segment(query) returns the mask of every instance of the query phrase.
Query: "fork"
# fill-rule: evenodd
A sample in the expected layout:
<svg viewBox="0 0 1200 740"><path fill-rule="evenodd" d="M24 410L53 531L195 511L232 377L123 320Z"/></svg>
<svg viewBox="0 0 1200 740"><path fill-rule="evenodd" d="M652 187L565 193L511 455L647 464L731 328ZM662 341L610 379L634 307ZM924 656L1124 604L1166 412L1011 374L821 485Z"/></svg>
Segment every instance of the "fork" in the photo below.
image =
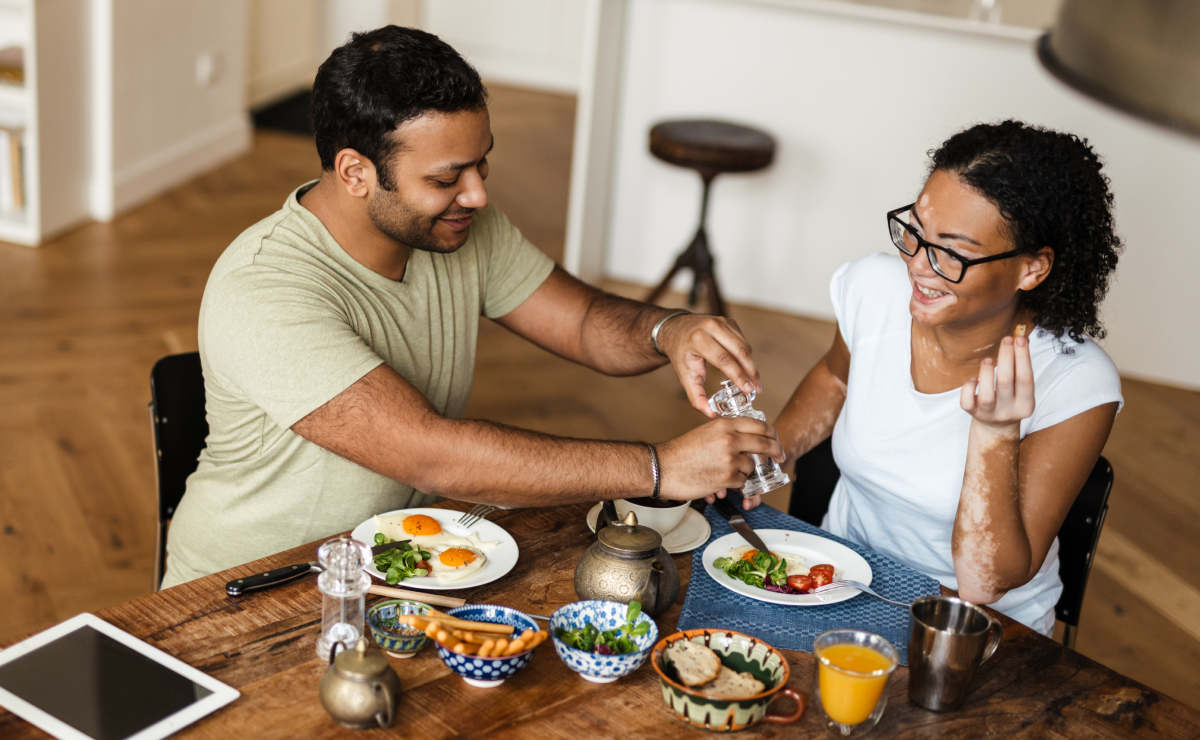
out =
<svg viewBox="0 0 1200 740"><path fill-rule="evenodd" d="M491 513L497 510L500 507L482 504L477 504L459 518L456 522L465 527L470 527Z"/></svg>
<svg viewBox="0 0 1200 740"><path fill-rule="evenodd" d="M814 595L846 588L853 588L890 604L904 608L909 608L911 604L896 601L883 597L861 582L850 580L843 580L832 582L808 592Z"/></svg>

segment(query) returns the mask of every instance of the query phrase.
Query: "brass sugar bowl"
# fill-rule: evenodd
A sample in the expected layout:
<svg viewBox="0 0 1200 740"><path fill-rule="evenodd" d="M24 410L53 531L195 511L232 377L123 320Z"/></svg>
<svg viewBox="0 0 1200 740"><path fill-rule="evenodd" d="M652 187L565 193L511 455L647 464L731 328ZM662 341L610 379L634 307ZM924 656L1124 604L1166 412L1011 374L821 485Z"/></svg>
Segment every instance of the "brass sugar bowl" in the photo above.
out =
<svg viewBox="0 0 1200 740"><path fill-rule="evenodd" d="M356 729L387 728L392 726L401 691L401 682L382 651L371 645L364 636L353 648L338 652L339 643L334 643L329 666L320 683L319 697L326 711L340 724Z"/></svg>
<svg viewBox="0 0 1200 740"><path fill-rule="evenodd" d="M575 569L574 586L578 597L583 600L606 600L627 603L636 599L641 603L643 611L652 616L659 614L674 604L680 592L679 575L673 559L663 548L661 535L650 527L639 526L634 512L629 512L623 521L602 526L598 524L597 539L580 559Z"/></svg>

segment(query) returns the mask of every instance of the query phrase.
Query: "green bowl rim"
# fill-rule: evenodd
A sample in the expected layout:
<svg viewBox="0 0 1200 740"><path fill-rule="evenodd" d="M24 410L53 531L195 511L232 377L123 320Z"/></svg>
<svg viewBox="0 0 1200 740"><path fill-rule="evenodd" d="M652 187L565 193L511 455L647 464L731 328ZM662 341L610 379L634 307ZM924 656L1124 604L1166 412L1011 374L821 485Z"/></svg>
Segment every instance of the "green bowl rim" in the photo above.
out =
<svg viewBox="0 0 1200 740"><path fill-rule="evenodd" d="M411 599L402 599L395 598L379 601L369 606L364 615L364 620L369 628L373 631L378 631L396 639L414 640L420 637L429 639L423 632L411 635L403 635L394 633L373 623L371 619L372 615L378 614L382 607L393 604L410 604L425 608L425 613L434 608L429 604Z"/></svg>
<svg viewBox="0 0 1200 740"><path fill-rule="evenodd" d="M702 628L677 632L662 638L653 648L650 658L653 668L664 683L694 697L727 702L756 700L770 697L786 686L790 678L790 666L785 656L768 643L752 636L728 629L711 629ZM715 634L734 635L748 639L753 643L760 644L779 657L783 670L782 678L775 686L760 693L746 696L730 696L703 693L668 678L660 665L665 649L680 639L690 639L695 636L709 637Z"/></svg>

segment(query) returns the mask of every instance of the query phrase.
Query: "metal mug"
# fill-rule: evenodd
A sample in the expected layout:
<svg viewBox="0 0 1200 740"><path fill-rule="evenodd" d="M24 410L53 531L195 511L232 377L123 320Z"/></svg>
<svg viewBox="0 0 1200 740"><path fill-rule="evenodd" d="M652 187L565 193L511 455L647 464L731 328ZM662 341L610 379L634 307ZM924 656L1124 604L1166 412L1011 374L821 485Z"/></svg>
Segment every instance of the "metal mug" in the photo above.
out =
<svg viewBox="0 0 1200 740"><path fill-rule="evenodd" d="M965 699L969 682L978 666L989 659L1000 645L1003 635L1001 624L979 607L955 597L929 596L915 600L910 607L911 633L908 650L909 668L909 698L913 703L933 711L948 711L959 707Z"/></svg>

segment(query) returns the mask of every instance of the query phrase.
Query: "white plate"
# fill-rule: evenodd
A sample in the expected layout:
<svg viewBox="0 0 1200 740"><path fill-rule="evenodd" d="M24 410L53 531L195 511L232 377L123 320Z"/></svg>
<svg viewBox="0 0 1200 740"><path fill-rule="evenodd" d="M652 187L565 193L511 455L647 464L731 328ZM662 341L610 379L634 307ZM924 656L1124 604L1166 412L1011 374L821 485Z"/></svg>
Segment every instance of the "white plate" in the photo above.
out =
<svg viewBox="0 0 1200 740"><path fill-rule="evenodd" d="M766 529L755 531L772 552L785 559L790 555L800 556L802 566L808 567L826 563L834 566L834 580L855 580L870 586L872 575L870 565L859 555L847 547L829 539L815 535L778 529ZM737 593L760 601L786 605L809 606L841 602L857 596L860 592L853 589L840 589L827 594L787 594L769 591L751 585L732 577L712 564L716 559L727 555L728 551L748 544L740 534L735 532L715 540L705 550L702 559L705 570L716 582Z"/></svg>
<svg viewBox="0 0 1200 740"><path fill-rule="evenodd" d="M435 518L446 532L464 537L470 532L476 532L484 542L500 541L498 546L482 551L487 560L483 566L473 574L455 582L444 583L431 576L409 578L398 583L396 587L432 590L455 590L480 586L494 581L509 573L518 561L519 549L513 537L495 523L482 519L469 528L463 527L454 521L463 514L455 510L432 508L414 508L387 512L379 516L388 516L396 514L422 514ZM374 538L377 531L375 520L371 518L356 527L351 533L351 537L370 546L374 546ZM377 569L372 562L364 568L369 574L386 582L386 574Z"/></svg>
<svg viewBox="0 0 1200 740"><path fill-rule="evenodd" d="M690 508L678 525L663 536L663 547L670 554L675 554L688 552L704 544L711 534L711 527L703 515ZM596 532L596 524L603 505L598 503L588 512L587 523L592 532Z"/></svg>

